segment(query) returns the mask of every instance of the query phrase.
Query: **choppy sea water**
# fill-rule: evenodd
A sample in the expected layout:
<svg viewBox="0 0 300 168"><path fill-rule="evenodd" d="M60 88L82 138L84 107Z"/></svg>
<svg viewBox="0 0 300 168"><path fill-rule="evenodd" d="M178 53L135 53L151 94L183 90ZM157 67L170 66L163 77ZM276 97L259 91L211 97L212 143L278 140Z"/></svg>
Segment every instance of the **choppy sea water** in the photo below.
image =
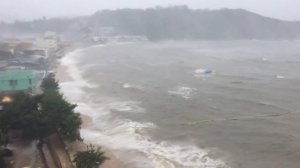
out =
<svg viewBox="0 0 300 168"><path fill-rule="evenodd" d="M67 98L79 105L77 110L93 119L93 123L88 128L84 128L81 132L86 142L101 145L107 147L129 167L148 168L169 168L176 167L199 168L280 168L284 167L298 168L300 164L300 113L300 49L300 42L294 41L232 41L210 42L171 42L119 44L92 47L72 52L62 59L62 64L68 66L68 71L75 81L62 83L61 87Z"/></svg>

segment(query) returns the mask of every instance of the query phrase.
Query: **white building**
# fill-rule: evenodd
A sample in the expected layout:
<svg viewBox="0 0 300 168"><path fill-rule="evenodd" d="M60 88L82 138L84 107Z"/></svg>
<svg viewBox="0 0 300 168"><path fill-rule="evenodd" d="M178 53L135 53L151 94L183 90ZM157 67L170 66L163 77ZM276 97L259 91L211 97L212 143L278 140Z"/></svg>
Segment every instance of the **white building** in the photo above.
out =
<svg viewBox="0 0 300 168"><path fill-rule="evenodd" d="M58 48L58 40L53 38L41 38L37 39L35 44L36 48L38 48L48 50L57 50Z"/></svg>

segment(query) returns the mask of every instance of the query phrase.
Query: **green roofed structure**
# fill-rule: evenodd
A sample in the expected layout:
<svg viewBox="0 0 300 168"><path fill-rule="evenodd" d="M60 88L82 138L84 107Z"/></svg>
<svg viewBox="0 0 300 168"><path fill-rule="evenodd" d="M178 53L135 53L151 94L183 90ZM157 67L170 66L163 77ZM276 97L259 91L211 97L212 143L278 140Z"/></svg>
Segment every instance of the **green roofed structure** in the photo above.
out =
<svg viewBox="0 0 300 168"><path fill-rule="evenodd" d="M40 82L41 78L38 74L31 70L12 70L10 71L0 71L0 93L10 92L19 91L24 91L32 94L36 94L39 82Z"/></svg>

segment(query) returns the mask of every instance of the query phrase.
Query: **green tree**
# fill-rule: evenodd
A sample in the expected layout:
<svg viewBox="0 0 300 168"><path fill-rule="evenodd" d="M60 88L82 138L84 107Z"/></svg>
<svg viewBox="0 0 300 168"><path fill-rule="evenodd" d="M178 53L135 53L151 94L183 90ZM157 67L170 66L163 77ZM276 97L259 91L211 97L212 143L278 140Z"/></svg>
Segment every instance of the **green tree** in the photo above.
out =
<svg viewBox="0 0 300 168"><path fill-rule="evenodd" d="M59 132L63 139L69 141L69 142L73 142L77 140L82 141L83 139L81 138L79 130L82 123L82 121L79 114L71 113L73 114L68 115L62 122L59 129Z"/></svg>
<svg viewBox="0 0 300 168"><path fill-rule="evenodd" d="M0 127L4 129L4 130L13 129L23 129L24 127L23 122L25 121L24 118L27 115L32 113L37 107L37 102L35 102L32 96L23 92L19 92L13 95L12 94L13 102L6 105L7 111L8 112L4 113L0 119L1 122Z"/></svg>
<svg viewBox="0 0 300 168"><path fill-rule="evenodd" d="M97 168L101 165L107 160L109 159L108 157L104 156L104 152L101 151L101 148L96 148L92 145L88 145L90 146L87 146L87 150L85 151L80 151L76 153L73 162L75 163L76 167L77 168Z"/></svg>
<svg viewBox="0 0 300 168"><path fill-rule="evenodd" d="M82 121L79 115L74 112L75 107L77 106L75 104L71 104L64 99L62 95L56 92L46 92L48 93L44 93L43 97L41 99L41 112L43 116L47 119L49 119L49 125L50 125L55 128L55 129L66 140L70 141L83 140L80 136L79 130L81 126L82 122Z"/></svg>
<svg viewBox="0 0 300 168"><path fill-rule="evenodd" d="M76 105L70 103L63 98L63 95L55 91L48 91L40 95L32 96L28 94L22 93L18 93L13 96L13 101L10 105L9 103L7 112L0 115L0 129L7 132L11 129L17 129L22 130L25 138L36 139L41 141L45 138L55 133L59 133L62 137L64 139L72 142L78 140L83 140L80 136L79 130L82 122L79 114L74 112Z"/></svg>
<svg viewBox="0 0 300 168"><path fill-rule="evenodd" d="M58 92L59 88L59 85L57 80L56 82L55 75L51 73L52 74L48 74L43 80L41 86L42 91L44 92L53 91Z"/></svg>

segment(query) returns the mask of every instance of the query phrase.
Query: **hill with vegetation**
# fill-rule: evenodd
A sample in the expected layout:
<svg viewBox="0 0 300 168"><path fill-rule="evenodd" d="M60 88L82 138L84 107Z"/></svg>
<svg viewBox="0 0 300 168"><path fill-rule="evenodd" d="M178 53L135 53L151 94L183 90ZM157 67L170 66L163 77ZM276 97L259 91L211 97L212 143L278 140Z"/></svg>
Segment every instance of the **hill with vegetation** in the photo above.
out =
<svg viewBox="0 0 300 168"><path fill-rule="evenodd" d="M18 21L12 24L1 23L0 28L0 32L9 34L30 33L42 33L48 31L53 31L64 34L70 37L74 37L74 35L99 34L99 30L104 27L109 27L113 29L115 35L132 35L145 36L151 40L197 40L201 39L210 40L251 39L276 40L285 39L300 39L300 22L283 21L266 17L241 9L201 10L203 9L192 10L185 6L176 6L165 8L160 7L145 9L129 9L105 10L97 12L93 15L89 16L73 18L62 18L48 19L44 18L30 22L24 22Z"/></svg>

